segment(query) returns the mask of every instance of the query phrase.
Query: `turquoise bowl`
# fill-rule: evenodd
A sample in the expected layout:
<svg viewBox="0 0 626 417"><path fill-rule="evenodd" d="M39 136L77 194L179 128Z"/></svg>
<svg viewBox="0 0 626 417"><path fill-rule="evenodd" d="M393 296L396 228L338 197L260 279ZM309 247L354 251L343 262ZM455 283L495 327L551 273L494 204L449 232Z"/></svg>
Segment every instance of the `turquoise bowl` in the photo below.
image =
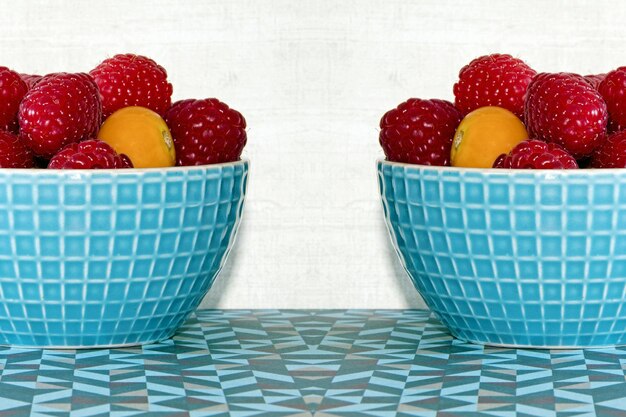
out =
<svg viewBox="0 0 626 417"><path fill-rule="evenodd" d="M404 267L424 301L455 337L469 342L512 347L561 348L626 345L626 170L505 170L418 166L380 161L378 165L379 185L385 217L392 241Z"/></svg>
<svg viewBox="0 0 626 417"><path fill-rule="evenodd" d="M232 246L241 217L248 175L248 161L208 166L159 169L106 170L0 170L0 344L24 347L79 348L109 347L145 344L169 338L199 304L210 288Z"/></svg>

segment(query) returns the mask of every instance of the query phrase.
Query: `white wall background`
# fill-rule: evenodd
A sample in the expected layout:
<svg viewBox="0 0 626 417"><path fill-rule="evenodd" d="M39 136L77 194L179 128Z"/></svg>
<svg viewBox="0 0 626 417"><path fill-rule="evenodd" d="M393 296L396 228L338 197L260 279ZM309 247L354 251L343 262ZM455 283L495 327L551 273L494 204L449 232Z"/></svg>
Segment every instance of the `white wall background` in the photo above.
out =
<svg viewBox="0 0 626 417"><path fill-rule="evenodd" d="M22 72L87 71L114 53L133 52L150 56L168 70L176 99L217 97L243 112L249 123L249 144L245 153L252 165L247 205L235 250L203 306L208 307L239 308L330 308L335 307L398 308L423 306L398 263L383 225L375 172L375 160L383 155L378 145L378 121L384 112L409 97L452 99L452 86L461 67L477 55L502 51L521 57L537 70L600 73L626 63L626 3L619 1L533 1L340 0L207 0L185 1L146 0L88 1L0 1L3 17L0 27L0 63Z"/></svg>

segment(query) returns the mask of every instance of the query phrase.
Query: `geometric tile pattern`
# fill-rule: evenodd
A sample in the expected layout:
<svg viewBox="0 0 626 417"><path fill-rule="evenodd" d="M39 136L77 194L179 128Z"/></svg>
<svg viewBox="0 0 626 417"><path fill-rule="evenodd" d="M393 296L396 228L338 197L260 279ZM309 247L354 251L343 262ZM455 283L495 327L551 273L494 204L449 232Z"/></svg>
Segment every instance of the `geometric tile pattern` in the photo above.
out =
<svg viewBox="0 0 626 417"><path fill-rule="evenodd" d="M539 347L606 346L626 343L626 175L617 170L595 170L575 171L489 170L416 166L379 161L378 166L379 183L385 217L393 243L403 264L426 303L459 339L495 344Z"/></svg>
<svg viewBox="0 0 626 417"><path fill-rule="evenodd" d="M198 305L210 287L232 246L241 216L246 188L248 162L239 162L201 167L183 167L164 170L97 170L86 172L19 170L0 173L0 344L27 346L104 346L134 344L167 338Z"/></svg>
<svg viewBox="0 0 626 417"><path fill-rule="evenodd" d="M426 310L324 310L318 311L278 310L200 310L193 315L172 339L156 344L130 348L91 350L35 350L0 348L0 416L234 416L381 416L505 416L624 416L626 349L548 350L505 349L465 343L451 337L443 325Z"/></svg>

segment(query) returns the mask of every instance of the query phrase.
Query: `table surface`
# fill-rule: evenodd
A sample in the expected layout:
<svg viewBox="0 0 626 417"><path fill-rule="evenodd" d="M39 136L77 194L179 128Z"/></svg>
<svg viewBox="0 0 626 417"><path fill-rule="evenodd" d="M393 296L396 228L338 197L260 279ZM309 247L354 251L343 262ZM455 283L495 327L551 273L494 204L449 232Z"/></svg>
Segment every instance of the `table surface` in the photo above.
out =
<svg viewBox="0 0 626 417"><path fill-rule="evenodd" d="M91 416L104 415L127 416L202 416L207 415L258 416L499 416L626 416L626 348L575 350L531 350L496 348L464 343L452 338L438 320L423 310L200 310L190 318L173 339L161 343L132 348L89 350L48 350L0 348L0 416Z"/></svg>

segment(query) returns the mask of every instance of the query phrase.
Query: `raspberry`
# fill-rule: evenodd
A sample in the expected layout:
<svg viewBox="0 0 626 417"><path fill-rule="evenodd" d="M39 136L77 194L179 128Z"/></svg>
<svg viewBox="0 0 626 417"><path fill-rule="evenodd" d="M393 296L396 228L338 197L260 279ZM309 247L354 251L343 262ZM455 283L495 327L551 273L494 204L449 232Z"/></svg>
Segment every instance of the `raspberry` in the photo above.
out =
<svg viewBox="0 0 626 417"><path fill-rule="evenodd" d="M0 67L0 130L6 130L15 133L19 130L17 118L18 109L21 101L28 90L27 84L23 81L18 73L5 67Z"/></svg>
<svg viewBox="0 0 626 417"><path fill-rule="evenodd" d="M525 121L530 136L542 140L559 144L577 159L590 155L597 146L604 140L608 117L606 104L600 95L582 76L568 73L541 73L534 77L528 89L525 104Z"/></svg>
<svg viewBox="0 0 626 417"><path fill-rule="evenodd" d="M453 137L462 117L460 112L449 101L434 99L429 100L412 98L384 114L380 122L381 129L379 139L386 156L391 161L427 165L450 166L450 154Z"/></svg>
<svg viewBox="0 0 626 417"><path fill-rule="evenodd" d="M606 76L606 74L596 74L594 75L586 75L583 77L594 89L598 90L599 84L603 81Z"/></svg>
<svg viewBox="0 0 626 417"><path fill-rule="evenodd" d="M532 169L577 169L578 165L575 159L564 149L560 146L554 143L548 143L538 140L530 139L521 142L512 149L508 155L504 154L500 155L494 163L493 168Z"/></svg>
<svg viewBox="0 0 626 417"><path fill-rule="evenodd" d="M40 75L20 74L19 74L21 78L27 85L29 90L33 88L35 84L39 82L43 77Z"/></svg>
<svg viewBox="0 0 626 417"><path fill-rule="evenodd" d="M185 99L183 100L179 100L173 103L166 113L168 115L171 117L176 117L177 113L187 105L197 100L193 99Z"/></svg>
<svg viewBox="0 0 626 417"><path fill-rule="evenodd" d="M214 98L200 100L190 99L175 102L165 116L165 120L171 131L176 151L177 165L181 166L200 165L229 162L238 160L247 141L246 129L246 122L242 114Z"/></svg>
<svg viewBox="0 0 626 417"><path fill-rule="evenodd" d="M18 136L6 131L0 131L0 168L32 168L36 165L31 151L21 140Z"/></svg>
<svg viewBox="0 0 626 417"><path fill-rule="evenodd" d="M100 98L97 87L92 79L88 74L80 73L55 73L43 77L25 96L20 106L18 116L21 135L26 145L30 147L37 156L44 158L49 158L56 154L60 149L67 145L96 135L102 118Z"/></svg>
<svg viewBox="0 0 626 417"><path fill-rule="evenodd" d="M102 98L104 118L121 108L131 106L139 106L148 108L163 116L170 106L173 89L171 84L167 80L167 71L151 59L143 56L131 54L121 54L105 60L90 72L99 88Z"/></svg>
<svg viewBox="0 0 626 417"><path fill-rule="evenodd" d="M71 143L58 152L50 161L48 168L53 169L104 169L133 168L131 161L125 154L118 154L114 149L104 142L96 139L92 139L77 143Z"/></svg>
<svg viewBox="0 0 626 417"><path fill-rule="evenodd" d="M590 168L626 168L626 131L620 131L609 135L602 145L598 147L591 157Z"/></svg>
<svg viewBox="0 0 626 417"><path fill-rule="evenodd" d="M496 106L505 108L521 118L523 114L524 98L528 86L536 72L521 60L506 54L492 54L474 59L467 65L460 70L459 79L453 89L455 97L455 106L465 115L478 108L488 106Z"/></svg>
<svg viewBox="0 0 626 417"><path fill-rule="evenodd" d="M609 115L609 121L608 128L609 132L616 132L626 129L626 67L622 67L609 72L598 86L598 90L606 103Z"/></svg>

